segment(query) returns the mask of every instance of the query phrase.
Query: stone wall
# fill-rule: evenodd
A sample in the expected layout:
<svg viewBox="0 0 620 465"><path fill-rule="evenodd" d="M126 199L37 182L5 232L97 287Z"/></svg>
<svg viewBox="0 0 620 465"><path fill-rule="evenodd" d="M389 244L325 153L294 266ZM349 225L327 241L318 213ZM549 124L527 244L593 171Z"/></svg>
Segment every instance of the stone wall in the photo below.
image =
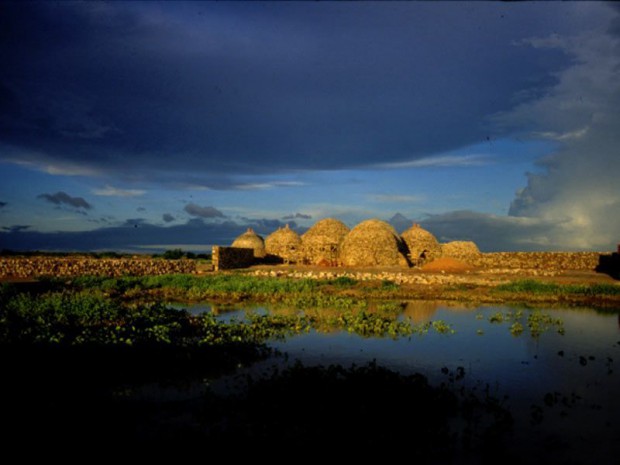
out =
<svg viewBox="0 0 620 465"><path fill-rule="evenodd" d="M580 271L591 271L596 269L599 264L600 256L605 255L598 252L498 252L494 253L484 253L477 257L466 260L470 263L475 266L486 269L513 269L532 270L555 271L571 270Z"/></svg>
<svg viewBox="0 0 620 465"><path fill-rule="evenodd" d="M230 247L218 246L213 246L212 253L212 262L214 271L239 268L246 268L255 263L254 250L249 248Z"/></svg>
<svg viewBox="0 0 620 465"><path fill-rule="evenodd" d="M67 277L87 275L102 276L134 276L157 275L180 273L196 273L196 262L191 260L173 260L133 258L109 259L96 259L80 257L14 257L8 258L0 257L0 278L33 278L41 276L60 276Z"/></svg>

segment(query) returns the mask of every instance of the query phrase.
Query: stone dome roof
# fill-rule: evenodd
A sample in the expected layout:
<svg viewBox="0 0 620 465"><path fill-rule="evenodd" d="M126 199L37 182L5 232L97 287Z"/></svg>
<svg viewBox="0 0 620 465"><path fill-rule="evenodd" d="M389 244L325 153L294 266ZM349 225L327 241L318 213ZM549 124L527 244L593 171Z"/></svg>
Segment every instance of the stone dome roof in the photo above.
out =
<svg viewBox="0 0 620 465"><path fill-rule="evenodd" d="M371 219L362 222L353 228L344 238L341 245L339 262L345 266L410 266L406 257L406 246L394 228L386 222L376 219Z"/></svg>
<svg viewBox="0 0 620 465"><path fill-rule="evenodd" d="M254 250L254 256L257 258L262 258L266 256L265 244L263 238L254 232L252 228L248 228L246 232L237 237L232 243L232 247L246 248L250 248Z"/></svg>

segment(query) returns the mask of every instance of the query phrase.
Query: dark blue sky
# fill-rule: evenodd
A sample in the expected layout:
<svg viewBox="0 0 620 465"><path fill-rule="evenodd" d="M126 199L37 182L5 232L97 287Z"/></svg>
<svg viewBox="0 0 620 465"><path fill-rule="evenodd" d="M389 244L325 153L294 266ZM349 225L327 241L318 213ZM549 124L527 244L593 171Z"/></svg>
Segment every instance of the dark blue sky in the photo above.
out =
<svg viewBox="0 0 620 465"><path fill-rule="evenodd" d="M604 3L363 2L1 2L0 7L0 221L0 246L15 248L138 248L145 245L191 244L195 249L227 241L249 224L266 233L288 220L301 229L324 217L333 215L352 225L368 217L389 218L397 212L421 222L443 240L475 239L482 249L608 249L620 239L619 200L617 155L620 66L618 8ZM125 234L130 226L143 234Z"/></svg>

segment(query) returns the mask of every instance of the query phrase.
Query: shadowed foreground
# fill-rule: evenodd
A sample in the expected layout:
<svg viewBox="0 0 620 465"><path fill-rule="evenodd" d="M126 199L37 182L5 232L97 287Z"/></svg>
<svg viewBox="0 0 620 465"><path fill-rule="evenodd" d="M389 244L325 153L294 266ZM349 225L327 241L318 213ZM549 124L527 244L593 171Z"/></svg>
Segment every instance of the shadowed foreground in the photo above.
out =
<svg viewBox="0 0 620 465"><path fill-rule="evenodd" d="M256 378L237 378L231 391L217 392L207 388L190 394L190 388L201 384L202 377L229 367L233 363L250 362L258 353L238 347L222 360L219 353L214 359L227 361L216 366L210 356L162 350L144 351L133 348L76 348L57 350L40 346L22 351L7 364L7 347L1 348L6 382L2 390L3 426L11 431L8 444L33 444L56 446L69 442L84 447L112 444L138 451L174 450L230 451L241 445L255 454L268 453L275 443L288 447L311 447L315 453L333 446L338 451L346 451L354 441L374 450L407 443L408 456L422 463L458 462L466 458L503 458L502 444L512 425L511 415L489 393L457 390L452 382L464 373L449 374L447 383L433 388L421 374L402 375L372 363L361 367L307 367L300 364ZM149 394L149 386L158 386L157 394Z"/></svg>

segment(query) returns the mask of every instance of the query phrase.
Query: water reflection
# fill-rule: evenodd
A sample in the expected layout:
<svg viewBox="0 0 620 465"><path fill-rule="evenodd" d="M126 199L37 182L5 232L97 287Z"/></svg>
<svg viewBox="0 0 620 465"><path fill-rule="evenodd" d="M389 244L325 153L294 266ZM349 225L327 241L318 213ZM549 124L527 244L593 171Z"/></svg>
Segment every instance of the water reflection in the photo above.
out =
<svg viewBox="0 0 620 465"><path fill-rule="evenodd" d="M415 324L425 323L433 320L435 315L439 309L443 309L447 308L453 311L471 311L471 307L469 307L464 304L447 301L408 301L404 307L403 311L403 315L408 318Z"/></svg>
<svg viewBox="0 0 620 465"><path fill-rule="evenodd" d="M487 305L471 306L452 302L430 301L391 302L390 305L374 301L366 306L365 311L418 325L433 321L442 321L455 328L456 334L429 333L396 338L361 337L329 322L336 321L344 310L318 308L301 310L291 307L276 308L204 305L189 307L192 313L211 312L224 320L243 319L248 312L268 313L289 316L302 314L316 321L312 331L292 336L283 341L274 341L270 345L288 356L248 368L249 372L257 372L275 363L281 366L300 361L306 365L326 365L334 364L362 366L373 359L380 365L404 374L423 373L434 385L446 382L445 372L463 372L462 384L468 388L488 389L496 397L508 396L507 405L515 415L515 441L523 458L527 456L527 448L533 446L539 450L549 450L549 459L570 459L576 463L604 462L611 454L620 453L620 344L620 310L602 313L591 309L537 309ZM539 333L529 326L546 319L561 320L561 325L550 324ZM523 326L523 332L510 331L517 322Z"/></svg>
<svg viewBox="0 0 620 465"><path fill-rule="evenodd" d="M387 338L364 338L337 329L329 334L313 333L297 336L273 345L286 352L291 360L300 359L303 363L327 365L331 363L362 365L369 360L403 373L421 372L435 383L446 382L441 370L445 366L453 372L461 366L465 373L463 384L470 386L488 386L495 395L508 395L508 404L517 417L515 436L526 442L539 441L538 447L547 448L546 440L563 449L561 457L574 459L576 463L604 463L609 454L619 452L620 436L620 345L619 313L615 312L600 313L590 309L526 309L492 306L471 307L443 302L407 302L400 317L408 318L415 324L441 320L451 325L457 332L451 335L431 332L425 335L394 340ZM554 324L536 336L528 326L529 315L545 315L562 321L563 335ZM518 318L525 330L519 334L511 333L511 326ZM497 313L513 316L501 322L491 321ZM597 444L597 450L592 452L590 444ZM537 435L531 436L533 427Z"/></svg>

